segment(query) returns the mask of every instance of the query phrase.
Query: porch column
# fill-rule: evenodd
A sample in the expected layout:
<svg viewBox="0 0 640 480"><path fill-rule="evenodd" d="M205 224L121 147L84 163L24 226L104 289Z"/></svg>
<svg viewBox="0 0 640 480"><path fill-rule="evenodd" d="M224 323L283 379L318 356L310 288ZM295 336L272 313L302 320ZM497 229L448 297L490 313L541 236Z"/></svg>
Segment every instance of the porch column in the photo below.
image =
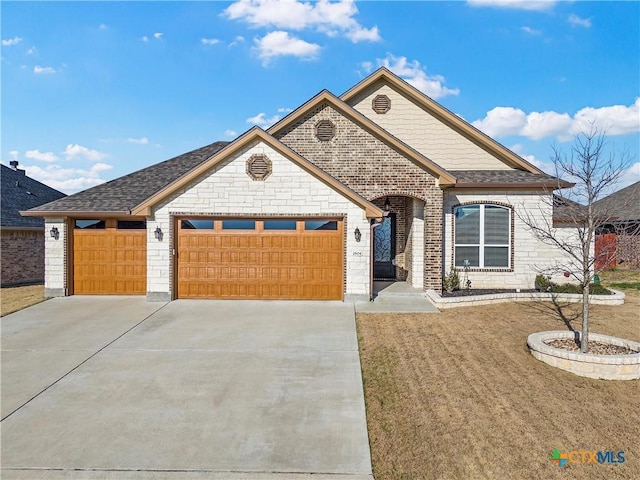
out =
<svg viewBox="0 0 640 480"><path fill-rule="evenodd" d="M443 229L443 206L444 196L443 192L439 187L434 185L427 192L424 210L424 270L423 289L426 290L432 289L439 293L442 293L442 281Z"/></svg>
<svg viewBox="0 0 640 480"><path fill-rule="evenodd" d="M411 229L408 233L408 238L410 241L411 252L410 256L411 262L406 268L411 271L409 277L411 286L417 288L423 288L424 280L424 260L425 244L424 240L425 236L424 216L425 212L425 202L416 198L412 198L412 207L410 211L412 215Z"/></svg>

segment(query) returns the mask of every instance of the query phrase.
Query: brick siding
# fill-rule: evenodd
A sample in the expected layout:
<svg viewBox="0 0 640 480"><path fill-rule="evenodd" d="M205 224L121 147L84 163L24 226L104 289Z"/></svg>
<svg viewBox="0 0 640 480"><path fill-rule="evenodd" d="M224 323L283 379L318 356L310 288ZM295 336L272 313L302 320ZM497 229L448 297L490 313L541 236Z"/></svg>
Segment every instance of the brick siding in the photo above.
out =
<svg viewBox="0 0 640 480"><path fill-rule="evenodd" d="M45 262L44 257L45 239L43 230L33 231L26 231L2 229L0 250L2 255L0 261L1 267L0 276L2 286L6 286L30 283L44 283L44 268Z"/></svg>

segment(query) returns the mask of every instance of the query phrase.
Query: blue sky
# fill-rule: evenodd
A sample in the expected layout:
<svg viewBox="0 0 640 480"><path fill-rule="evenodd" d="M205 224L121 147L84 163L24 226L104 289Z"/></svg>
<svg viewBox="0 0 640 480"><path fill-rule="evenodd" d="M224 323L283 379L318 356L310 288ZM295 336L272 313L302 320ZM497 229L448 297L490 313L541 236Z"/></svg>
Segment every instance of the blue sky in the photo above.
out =
<svg viewBox="0 0 640 480"><path fill-rule="evenodd" d="M553 145L568 151L572 138L592 122L607 129L610 148L626 151L636 159L624 179L625 185L640 178L640 2L580 2L481 0L449 2L315 2L242 0L233 2L1 2L2 24L2 164L17 159L30 176L70 194L218 140L231 140L255 124L265 128L325 88L339 95L383 64L468 121L529 160L548 170Z"/></svg>

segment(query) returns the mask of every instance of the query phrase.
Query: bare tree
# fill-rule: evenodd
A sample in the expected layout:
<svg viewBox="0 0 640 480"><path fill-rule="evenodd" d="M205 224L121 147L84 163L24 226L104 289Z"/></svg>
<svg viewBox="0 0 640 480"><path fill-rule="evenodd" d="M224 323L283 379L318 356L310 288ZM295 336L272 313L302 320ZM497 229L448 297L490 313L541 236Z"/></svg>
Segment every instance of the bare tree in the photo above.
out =
<svg viewBox="0 0 640 480"><path fill-rule="evenodd" d="M545 270L568 273L580 284L582 292L582 324L580 340L580 352L588 353L589 313L589 288L596 273L596 261L600 260L594 250L595 233L607 225L615 225L619 214L625 209L625 205L605 208L598 208L597 201L612 193L621 176L631 166L631 156L626 152L616 153L608 150L604 131L593 126L589 132L578 135L568 154L565 154L554 146L552 158L558 183L558 192L548 197L553 204L554 217L552 221L548 215L536 217L529 212L519 215L524 223L528 226L539 241L558 248L565 253L563 261ZM559 179L574 183L573 188L563 189L567 184Z"/></svg>

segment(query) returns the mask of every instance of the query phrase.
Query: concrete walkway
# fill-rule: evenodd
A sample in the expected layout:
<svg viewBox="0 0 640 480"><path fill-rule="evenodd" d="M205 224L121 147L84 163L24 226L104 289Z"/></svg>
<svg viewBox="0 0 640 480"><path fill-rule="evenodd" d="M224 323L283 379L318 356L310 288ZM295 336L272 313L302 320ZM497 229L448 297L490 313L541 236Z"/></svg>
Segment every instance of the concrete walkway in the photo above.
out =
<svg viewBox="0 0 640 480"><path fill-rule="evenodd" d="M71 297L51 300L2 319L2 478L41 479L279 479L372 479L353 305L337 302L271 302L177 301L167 304L149 303L137 297Z"/></svg>
<svg viewBox="0 0 640 480"><path fill-rule="evenodd" d="M374 284L374 302L359 302L355 303L356 311L360 313L439 313L437 307L428 299L423 291L412 287L405 282L400 281L390 282L376 281Z"/></svg>

